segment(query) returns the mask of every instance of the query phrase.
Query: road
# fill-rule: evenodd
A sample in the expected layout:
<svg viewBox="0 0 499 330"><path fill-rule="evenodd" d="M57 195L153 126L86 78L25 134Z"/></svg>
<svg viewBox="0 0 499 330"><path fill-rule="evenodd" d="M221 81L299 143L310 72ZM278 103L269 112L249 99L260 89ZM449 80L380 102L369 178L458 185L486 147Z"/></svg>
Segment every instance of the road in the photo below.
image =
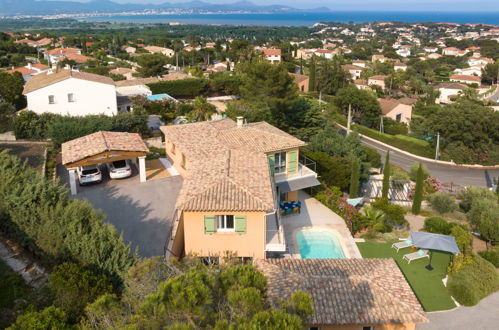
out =
<svg viewBox="0 0 499 330"><path fill-rule="evenodd" d="M436 164L429 162L423 162L430 172L432 176L438 177L443 183L448 185L471 186L481 186L492 187L492 185L499 177L499 169L495 170L487 170L475 169L459 168ZM390 162L406 170L408 170L413 163L421 161L405 154L396 152L392 150L390 153ZM361 138L362 143L377 150L381 154L383 162L385 157L387 148L380 144Z"/></svg>

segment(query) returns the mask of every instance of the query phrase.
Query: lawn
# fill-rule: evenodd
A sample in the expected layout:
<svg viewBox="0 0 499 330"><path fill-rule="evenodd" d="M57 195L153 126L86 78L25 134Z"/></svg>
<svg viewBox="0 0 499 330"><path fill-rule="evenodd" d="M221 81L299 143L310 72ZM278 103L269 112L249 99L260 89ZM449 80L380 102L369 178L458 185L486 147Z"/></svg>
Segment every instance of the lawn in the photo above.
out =
<svg viewBox="0 0 499 330"><path fill-rule="evenodd" d="M402 260L403 255L413 251L409 248L402 249L397 253L395 249L391 248L392 243L384 243L365 242L357 244L361 253L364 258L392 258L396 261L420 302L426 312L453 309L455 305L446 287L443 285L442 280L446 275L447 268L451 258L451 254L433 251L432 266L435 268L429 272L425 267L428 263L428 258L425 258L413 261L409 265L406 260Z"/></svg>

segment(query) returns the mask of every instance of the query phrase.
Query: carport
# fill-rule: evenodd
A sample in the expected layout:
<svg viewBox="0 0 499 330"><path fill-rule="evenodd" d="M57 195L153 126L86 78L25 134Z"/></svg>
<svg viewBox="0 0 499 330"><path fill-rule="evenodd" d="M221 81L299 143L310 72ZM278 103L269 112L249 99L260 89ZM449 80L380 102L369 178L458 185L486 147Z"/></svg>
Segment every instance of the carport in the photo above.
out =
<svg viewBox="0 0 499 330"><path fill-rule="evenodd" d="M76 176L76 168L78 167L101 164L119 160L133 159L138 158L139 172L140 182L146 182L146 174L145 159L148 149L139 134L136 133L100 131L95 133L63 143L62 146L62 163L69 172L69 181L72 196L77 193Z"/></svg>

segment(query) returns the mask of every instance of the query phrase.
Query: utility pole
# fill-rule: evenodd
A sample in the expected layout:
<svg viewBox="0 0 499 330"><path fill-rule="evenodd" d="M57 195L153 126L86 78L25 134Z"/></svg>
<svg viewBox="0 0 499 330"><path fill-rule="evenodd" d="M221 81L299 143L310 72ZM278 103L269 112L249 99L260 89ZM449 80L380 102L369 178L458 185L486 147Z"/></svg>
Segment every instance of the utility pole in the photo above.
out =
<svg viewBox="0 0 499 330"><path fill-rule="evenodd" d="M180 70L179 69L179 65L178 52L174 53L176 54L176 71Z"/></svg>
<svg viewBox="0 0 499 330"><path fill-rule="evenodd" d="M438 131L437 134L437 141L436 145L435 160L438 160L439 153L440 143L440 136Z"/></svg>
<svg viewBox="0 0 499 330"><path fill-rule="evenodd" d="M319 104L322 103L322 93L320 90L319 95Z"/></svg>
<svg viewBox="0 0 499 330"><path fill-rule="evenodd" d="M349 135L351 131L351 104L349 104L348 112L347 127L347 135Z"/></svg>
<svg viewBox="0 0 499 330"><path fill-rule="evenodd" d="M383 117L381 114L380 119L380 133L384 133L384 124Z"/></svg>

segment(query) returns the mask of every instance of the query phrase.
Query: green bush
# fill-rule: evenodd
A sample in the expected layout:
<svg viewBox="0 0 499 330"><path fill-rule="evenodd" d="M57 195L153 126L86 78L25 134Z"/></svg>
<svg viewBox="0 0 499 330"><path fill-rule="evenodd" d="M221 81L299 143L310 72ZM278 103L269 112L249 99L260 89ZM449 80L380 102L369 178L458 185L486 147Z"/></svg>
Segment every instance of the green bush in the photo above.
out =
<svg viewBox="0 0 499 330"><path fill-rule="evenodd" d="M447 286L450 293L461 305L470 306L476 305L480 300L499 289L499 276L495 267L489 262L477 255L473 255L473 260L470 264L464 265L461 269L454 273L449 274Z"/></svg>
<svg viewBox="0 0 499 330"><path fill-rule="evenodd" d="M242 82L240 77L242 76L228 73L221 72L223 73L217 73L210 75L210 89L212 92L219 93L221 92L228 95L239 95L239 88Z"/></svg>
<svg viewBox="0 0 499 330"><path fill-rule="evenodd" d="M480 251L478 254L483 258L491 263L497 268L499 268L499 252L496 248L496 250L484 251Z"/></svg>
<svg viewBox="0 0 499 330"><path fill-rule="evenodd" d="M34 112L30 111L22 111L19 115L14 117L12 121L12 128L17 139L22 139L35 140L42 139L46 138L46 133L47 127L50 123L58 115L47 113L39 115Z"/></svg>
<svg viewBox="0 0 499 330"><path fill-rule="evenodd" d="M171 81L162 81L154 83L148 84L147 85L151 90L153 94L160 94L164 93L168 94L173 97L180 98L186 98L193 97L206 94L208 85L208 80L204 79L193 78L184 79Z"/></svg>
<svg viewBox="0 0 499 330"><path fill-rule="evenodd" d="M67 317L66 313L62 310L53 306L50 306L41 311L37 312L35 311L26 313L19 316L14 324L7 328L9 330L18 330L33 329L37 330L46 329L69 329L70 327L67 323Z"/></svg>
<svg viewBox="0 0 499 330"><path fill-rule="evenodd" d="M439 217L433 217L425 219L425 220L423 229L428 232L432 233L436 233L440 234L449 235L453 226L453 223L447 221Z"/></svg>
<svg viewBox="0 0 499 330"><path fill-rule="evenodd" d="M486 187L474 187L470 186L458 192L457 198L460 200L459 207L465 212L469 212L471 209L474 201L484 199L491 200L495 202L498 198L497 194L490 190Z"/></svg>
<svg viewBox="0 0 499 330"><path fill-rule="evenodd" d="M453 196L447 193L441 192L437 192L428 196L428 200L432 209L441 214L443 214L455 211L457 209L457 205Z"/></svg>
<svg viewBox="0 0 499 330"><path fill-rule="evenodd" d="M378 198L371 204L373 208L383 211L385 214L385 224L392 226L406 224L405 216L406 212L405 209L398 205L392 204L386 199L382 198Z"/></svg>
<svg viewBox="0 0 499 330"><path fill-rule="evenodd" d="M317 172L322 183L329 187L335 186L340 188L343 191L347 191L350 183L351 169L351 163L345 158L337 156L330 156L324 152L307 152L305 155L317 163Z"/></svg>
<svg viewBox="0 0 499 330"><path fill-rule="evenodd" d="M424 164L418 163L413 163L410 168L409 173L410 180L415 181L416 181L417 177L417 173L420 165L422 168L423 175L422 179L423 181L427 179L430 175L430 173L426 166Z"/></svg>

